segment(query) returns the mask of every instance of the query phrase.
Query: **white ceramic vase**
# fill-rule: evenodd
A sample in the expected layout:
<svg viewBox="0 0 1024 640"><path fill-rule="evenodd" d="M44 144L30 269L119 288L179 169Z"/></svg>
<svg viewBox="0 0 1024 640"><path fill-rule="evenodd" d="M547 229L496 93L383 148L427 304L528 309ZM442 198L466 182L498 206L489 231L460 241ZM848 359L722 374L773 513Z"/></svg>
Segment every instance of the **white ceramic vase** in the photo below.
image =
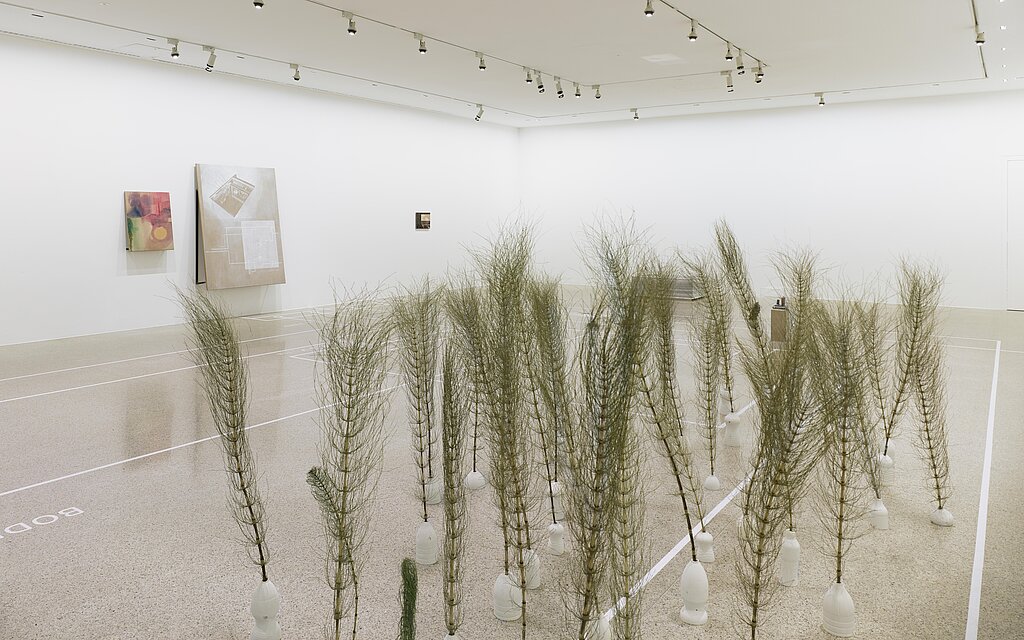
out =
<svg viewBox="0 0 1024 640"><path fill-rule="evenodd" d="M426 565L432 565L437 563L438 559L438 545L436 533L432 523L425 521L420 524L417 530L416 538L415 557L417 564Z"/></svg>
<svg viewBox="0 0 1024 640"><path fill-rule="evenodd" d="M612 636L611 626L608 620L602 615L596 620L592 621L589 625L585 636L587 640L611 640Z"/></svg>
<svg viewBox="0 0 1024 640"><path fill-rule="evenodd" d="M713 544L714 540L712 535L706 531L702 531L694 536L694 542L696 549L696 555L699 562L707 564L715 562L715 554Z"/></svg>
<svg viewBox="0 0 1024 640"><path fill-rule="evenodd" d="M719 479L716 475L709 475L705 480L703 484L704 489L708 491L717 491L721 489L721 483Z"/></svg>
<svg viewBox="0 0 1024 640"><path fill-rule="evenodd" d="M690 561L685 567L680 579L680 586L683 604L680 614L681 621L686 624L699 626L706 624L708 618L707 606L709 586L707 574L700 561Z"/></svg>
<svg viewBox="0 0 1024 640"><path fill-rule="evenodd" d="M278 620L278 615L280 607L280 596L275 586L270 580L262 582L254 592L250 610L255 620L255 627L250 636L250 640L281 640L282 634Z"/></svg>
<svg viewBox="0 0 1024 640"><path fill-rule="evenodd" d="M560 523L552 523L547 527L548 535L548 551L553 555L558 556L563 555L565 550L564 539L565 527Z"/></svg>
<svg viewBox="0 0 1024 640"><path fill-rule="evenodd" d="M725 416L725 445L732 447L742 447L742 439L740 435L740 418L735 414L731 413Z"/></svg>
<svg viewBox="0 0 1024 640"><path fill-rule="evenodd" d="M522 593L520 589L508 574L501 574L496 578L493 590L492 606L495 617L503 621L511 621L518 620L521 614Z"/></svg>
<svg viewBox="0 0 1024 640"><path fill-rule="evenodd" d="M523 552L526 571L526 589L531 590L539 588L541 580L541 569L540 558L534 549L528 549Z"/></svg>
<svg viewBox="0 0 1024 640"><path fill-rule="evenodd" d="M825 593L823 601L823 629L831 635L844 638L853 636L856 630L856 619L854 603L844 584L840 582L833 582Z"/></svg>
<svg viewBox="0 0 1024 640"><path fill-rule="evenodd" d="M441 503L443 492L443 483L440 477L435 477L428 480L425 486L426 503L429 505L435 505Z"/></svg>
<svg viewBox="0 0 1024 640"><path fill-rule="evenodd" d="M870 525L877 530L889 530L889 524L888 510L881 499L874 499L870 504L869 519Z"/></svg>
<svg viewBox="0 0 1024 640"><path fill-rule="evenodd" d="M938 526L945 527L952 527L954 523L954 516L948 509L943 508L941 509L937 509L933 511L930 518L932 523Z"/></svg>
<svg viewBox="0 0 1024 640"><path fill-rule="evenodd" d="M895 470L893 458L888 455L879 453L878 458L878 462L879 470L882 482L885 486L892 486L895 478Z"/></svg>
<svg viewBox="0 0 1024 640"><path fill-rule="evenodd" d="M464 483L465 487L470 490L477 490L487 486L487 480L480 471L472 471L467 474Z"/></svg>
<svg viewBox="0 0 1024 640"><path fill-rule="evenodd" d="M796 537L795 531L788 530L784 532L783 540L779 554L779 567L778 578L781 585L790 587L798 585L800 564L801 547Z"/></svg>

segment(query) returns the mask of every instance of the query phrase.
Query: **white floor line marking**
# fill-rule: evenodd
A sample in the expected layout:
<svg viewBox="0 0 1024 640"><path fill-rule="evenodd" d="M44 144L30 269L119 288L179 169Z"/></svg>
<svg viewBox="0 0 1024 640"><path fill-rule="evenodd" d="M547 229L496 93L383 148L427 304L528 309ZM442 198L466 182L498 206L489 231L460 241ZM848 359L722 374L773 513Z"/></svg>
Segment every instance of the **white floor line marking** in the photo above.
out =
<svg viewBox="0 0 1024 640"><path fill-rule="evenodd" d="M996 341L986 437L977 525L975 550L973 564L965 640L976 640L978 636L982 582L984 563L988 505L996 403L1000 357L1001 341Z"/></svg>
<svg viewBox="0 0 1024 640"><path fill-rule="evenodd" d="M189 353L192 349L185 349L176 351L146 355L116 360L59 369L15 376L0 379L0 383L52 374L61 373L97 367L124 363L153 358ZM240 344L265 340L276 338L302 334L315 331L313 328L308 330L248 339L239 341Z"/></svg>
<svg viewBox="0 0 1024 640"><path fill-rule="evenodd" d="M77 472L0 493L0 497L6 496L99 471L115 467L154 456L221 438L219 434L189 442L180 444L156 451ZM322 410L327 405L321 405L311 409L245 427L246 431L281 422ZM404 383L382 389L381 393L395 390L402 387Z"/></svg>
<svg viewBox="0 0 1024 640"><path fill-rule="evenodd" d="M634 594L641 590L663 570L676 555L689 545L690 535L685 536L650 569L645 576L630 589L630 593ZM749 478L749 473L732 491L705 516L704 522L705 526L709 523L738 495ZM621 599L606 612L603 617L610 622L621 607L625 605L625 597ZM742 415L754 405L753 400L736 413L737 417ZM699 524L692 529L691 534L695 535L700 532L701 526Z"/></svg>
<svg viewBox="0 0 1024 640"><path fill-rule="evenodd" d="M128 377L73 387L54 390L12 398L0 399L0 404L46 396L72 391L92 388L167 374L195 369L198 368L198 364L189 366ZM253 358L284 353L298 349L304 349L309 347L307 345L275 351L248 355L242 357L243 361Z"/></svg>

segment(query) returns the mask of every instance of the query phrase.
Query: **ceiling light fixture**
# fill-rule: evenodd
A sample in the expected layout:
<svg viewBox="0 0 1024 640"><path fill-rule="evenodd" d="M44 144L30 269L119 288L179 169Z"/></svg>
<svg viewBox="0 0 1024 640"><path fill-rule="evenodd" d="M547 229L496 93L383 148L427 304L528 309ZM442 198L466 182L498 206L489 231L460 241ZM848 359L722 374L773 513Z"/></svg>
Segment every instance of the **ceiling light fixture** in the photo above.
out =
<svg viewBox="0 0 1024 640"><path fill-rule="evenodd" d="M343 11L343 17L348 18L348 26L347 31L348 35L353 36L357 34L357 31L353 13L347 11Z"/></svg>
<svg viewBox="0 0 1024 640"><path fill-rule="evenodd" d="M179 41L175 39L168 38L167 42L171 47L170 56L172 59L176 59L180 57L179 46Z"/></svg>
<svg viewBox="0 0 1024 640"><path fill-rule="evenodd" d="M731 71L726 71L728 72L724 72L726 76L727 80L727 92L734 92L733 76Z"/></svg>
<svg viewBox="0 0 1024 640"><path fill-rule="evenodd" d="M691 18L691 30L687 40L693 42L697 40L698 36L697 32L698 22L695 18Z"/></svg>
<svg viewBox="0 0 1024 640"><path fill-rule="evenodd" d="M298 64L291 64L290 67L294 71L293 78L294 81L299 82L301 78L300 72Z"/></svg>
<svg viewBox="0 0 1024 640"><path fill-rule="evenodd" d="M484 109L483 105L478 103L477 105L478 109L478 111L475 117L475 121L480 122L484 114Z"/></svg>
<svg viewBox="0 0 1024 640"><path fill-rule="evenodd" d="M631 112L633 116L633 120L639 120L638 112L638 108L631 108Z"/></svg>
<svg viewBox="0 0 1024 640"><path fill-rule="evenodd" d="M1004 31L1007 30L1007 26L1005 25L1001 25L999 29Z"/></svg>
<svg viewBox="0 0 1024 640"><path fill-rule="evenodd" d="M528 85L533 83L533 79L532 72L530 69L524 67L524 71L526 72L526 76L525 81Z"/></svg>
<svg viewBox="0 0 1024 640"><path fill-rule="evenodd" d="M593 87L595 91L595 99L601 99L601 96L600 85L593 85Z"/></svg>
<svg viewBox="0 0 1024 640"><path fill-rule="evenodd" d="M561 78L555 77L556 85L556 93L558 98L560 99L564 98L564 93L561 82Z"/></svg>
<svg viewBox="0 0 1024 640"><path fill-rule="evenodd" d="M264 6L264 0L253 0L253 4L256 9L262 9Z"/></svg>
<svg viewBox="0 0 1024 640"><path fill-rule="evenodd" d="M818 97L818 106L820 107L824 107L826 103L825 102L824 92L820 92L815 94L816 97Z"/></svg>
<svg viewBox="0 0 1024 640"><path fill-rule="evenodd" d="M737 49L737 59L736 70L739 75L743 75L745 72L744 56L742 50Z"/></svg>
<svg viewBox="0 0 1024 640"><path fill-rule="evenodd" d="M477 52L476 54L478 58L479 62L478 67L479 71L486 71L487 67L483 53Z"/></svg>
<svg viewBox="0 0 1024 640"><path fill-rule="evenodd" d="M427 49L425 37L421 34L417 33L414 33L414 39L418 40L419 47L418 50L420 54L427 54Z"/></svg>
<svg viewBox="0 0 1024 640"><path fill-rule="evenodd" d="M574 94L576 98L580 98L581 96L581 92L579 83L574 83L574 86L575 90Z"/></svg>
<svg viewBox="0 0 1024 640"><path fill-rule="evenodd" d="M543 77L541 72L537 71L537 88L539 93L545 93L545 87L543 83Z"/></svg>
<svg viewBox="0 0 1024 640"><path fill-rule="evenodd" d="M647 0L646 7L644 13L645 17L651 17L654 15L653 0Z"/></svg>
<svg viewBox="0 0 1024 640"><path fill-rule="evenodd" d="M731 43L727 43L727 51L725 56L725 60L727 61L731 61L734 59L732 46Z"/></svg>
<svg viewBox="0 0 1024 640"><path fill-rule="evenodd" d="M986 41L985 38L985 33L982 31L976 31L976 35L975 44L980 47L984 45Z"/></svg>
<svg viewBox="0 0 1024 640"><path fill-rule="evenodd" d="M205 69L208 72L213 72L216 61L216 53L215 48L207 46L203 46L203 50L210 53Z"/></svg>
<svg viewBox="0 0 1024 640"><path fill-rule="evenodd" d="M755 83L761 83L764 77L764 72L762 64L759 60L758 64L755 70Z"/></svg>

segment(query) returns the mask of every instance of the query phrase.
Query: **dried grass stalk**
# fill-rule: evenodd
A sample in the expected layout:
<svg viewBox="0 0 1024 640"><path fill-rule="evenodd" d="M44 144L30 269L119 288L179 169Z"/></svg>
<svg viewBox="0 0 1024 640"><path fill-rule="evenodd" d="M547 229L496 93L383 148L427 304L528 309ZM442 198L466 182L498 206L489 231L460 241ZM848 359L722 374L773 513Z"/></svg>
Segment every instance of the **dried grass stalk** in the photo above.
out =
<svg viewBox="0 0 1024 640"><path fill-rule="evenodd" d="M715 262L712 255L704 255L691 258L683 258L685 272L693 280L696 289L703 295L695 304L695 308L701 311L701 323L707 325L703 330L703 341L717 343L718 351L718 367L723 387L727 393L730 413L735 413L735 380L732 354L734 339L732 328L733 302L728 290L729 285L724 273Z"/></svg>
<svg viewBox="0 0 1024 640"><path fill-rule="evenodd" d="M424 522L428 522L427 499L428 484L434 480L437 431L434 425L435 415L435 385L441 326L440 304L443 288L433 287L428 278L412 288L408 289L394 301L393 312L395 325L400 341L400 361L410 406L410 421L414 459Z"/></svg>
<svg viewBox="0 0 1024 640"><path fill-rule="evenodd" d="M469 395L471 471L477 471L481 462L484 438L482 433L484 404L486 391L485 334L484 302L479 285L465 277L446 288L445 309L454 330L452 338L461 353L460 360L467 365L470 391Z"/></svg>
<svg viewBox="0 0 1024 640"><path fill-rule="evenodd" d="M306 479L320 507L327 545L326 579L333 593L330 637L341 640L343 618L351 617L351 638L356 639L359 617L360 578L365 560L364 549L387 437L385 426L390 397L383 391L388 369L388 345L392 328L388 318L377 312L369 295L361 294L345 301L336 303L332 313L321 322L318 328L323 350L319 384L321 435L320 450L321 464L309 471Z"/></svg>
<svg viewBox="0 0 1024 640"><path fill-rule="evenodd" d="M229 485L229 508L242 534L244 545L252 562L259 567L262 581L267 582L269 555L266 537L267 516L259 485L255 459L247 438L246 421L248 402L248 369L241 355L237 336L227 314L220 306L198 290L188 292L175 288L188 325L188 342L190 356L202 375L203 388L207 396L214 424L218 432Z"/></svg>
<svg viewBox="0 0 1024 640"><path fill-rule="evenodd" d="M401 564L401 587L399 595L400 613L398 640L415 640L416 634L416 608L418 592L418 569L414 560L410 558L404 558Z"/></svg>
<svg viewBox="0 0 1024 640"><path fill-rule="evenodd" d="M442 365L442 432L444 484L443 503L445 517L442 547L442 594L444 601L444 619L449 636L455 636L463 621L462 609L465 542L468 519L468 513L463 479L465 474L464 465L467 430L467 407L462 386L457 379L461 363L454 346L450 342L444 349Z"/></svg>

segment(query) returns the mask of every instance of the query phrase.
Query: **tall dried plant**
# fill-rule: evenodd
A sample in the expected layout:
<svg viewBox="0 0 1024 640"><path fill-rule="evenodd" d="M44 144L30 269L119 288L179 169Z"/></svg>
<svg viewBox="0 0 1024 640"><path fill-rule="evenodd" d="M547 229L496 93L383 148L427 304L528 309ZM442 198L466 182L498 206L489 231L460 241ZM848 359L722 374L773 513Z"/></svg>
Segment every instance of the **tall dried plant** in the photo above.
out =
<svg viewBox="0 0 1024 640"><path fill-rule="evenodd" d="M525 291L530 275L532 240L528 228L508 229L485 251L476 256L484 288L483 339L485 414L490 452L490 466L496 506L501 514L506 547L506 567L514 565L515 581L521 592L521 638L527 635L527 564L535 561L531 515L535 506L533 449L530 439L526 356L527 324Z"/></svg>
<svg viewBox="0 0 1024 640"><path fill-rule="evenodd" d="M714 294L705 294L703 298L693 304L692 313L689 323L693 358L693 371L696 384L696 403L698 411L698 425L707 447L710 466L710 476L716 476L716 470L719 392L727 366L729 356L722 357L723 346L720 323L716 315L722 313L721 304L711 302ZM689 268L702 290L715 287L711 273L712 265L706 263ZM724 348L729 349L727 330ZM732 388L728 391L732 408Z"/></svg>
<svg viewBox="0 0 1024 640"><path fill-rule="evenodd" d="M376 308L368 295L361 294L345 301L336 301L333 312L320 322L318 329L323 351L319 377L320 420L321 426L320 465L307 472L306 480L320 508L326 541L326 580L333 593L329 637L338 640L343 636L342 619L351 616L351 638L356 639L359 619L360 581L365 560L364 549L387 437L385 423L389 402L384 386L388 371L389 341L392 329L389 319Z"/></svg>
<svg viewBox="0 0 1024 640"><path fill-rule="evenodd" d="M870 453L863 459L865 476L875 500L881 500L884 481L879 460L875 450L879 437L879 432L888 415L888 409L891 397L890 370L892 347L888 340L892 326L891 318L885 313L881 304L876 301L858 303L855 308L856 312L856 323L863 351L869 389L868 398L873 405L862 433L864 442L862 446Z"/></svg>
<svg viewBox="0 0 1024 640"><path fill-rule="evenodd" d="M741 615L743 636L755 640L764 619L764 610L772 604L778 586L773 579L782 531L787 525L792 528L794 510L806 491L807 479L821 454L821 424L813 419L816 412L808 380L814 324L813 317L815 267L813 257L807 254L781 255L776 261L776 268L791 299L787 340L778 353L772 353L768 344L753 335L751 343L740 342L741 362L745 374L750 381L759 423L751 459L751 471L745 487L742 505L744 523L740 528L740 551L737 555L736 567L745 608Z"/></svg>
<svg viewBox="0 0 1024 640"><path fill-rule="evenodd" d="M248 369L241 355L237 335L225 311L199 290L186 292L176 288L179 303L185 313L188 326L188 343L190 356L200 372L215 426L218 432L229 485L229 507L242 535L245 548L252 562L260 569L262 582L267 582L269 555L266 536L267 516L259 485L255 457L250 447L245 426L248 403Z"/></svg>
<svg viewBox="0 0 1024 640"><path fill-rule="evenodd" d="M399 594L400 615L399 622L398 640L415 640L416 634L416 621L418 589L418 569L415 562L412 558L404 558L401 564L401 586Z"/></svg>
<svg viewBox="0 0 1024 640"><path fill-rule="evenodd" d="M533 357L528 359L528 372L532 383L531 393L538 441L541 447L545 476L548 483L549 506L553 523L557 522L554 483L559 482L559 465L564 454L559 449L560 441L564 436L570 417L572 397L568 374L567 348L568 314L561 297L560 284L556 278L536 277L529 281L526 292L530 311L530 331Z"/></svg>
<svg viewBox="0 0 1024 640"><path fill-rule="evenodd" d="M443 493L444 525L442 548L442 595L444 602L444 619L449 638L455 636L463 621L463 586L465 542L468 519L468 512L463 480L467 430L467 406L462 384L457 379L461 362L453 345L449 343L444 350L442 362L442 435L444 487Z"/></svg>
<svg viewBox="0 0 1024 640"><path fill-rule="evenodd" d="M721 269L739 306L741 314L748 329L753 346L753 352L764 361L760 364L766 369L770 368L769 357L771 346L761 313L761 307L753 288L743 253L731 229L723 219L716 223L715 230L716 241Z"/></svg>
<svg viewBox="0 0 1024 640"><path fill-rule="evenodd" d="M823 528L831 537L831 544L825 547L834 560L834 582L843 583L844 565L851 543L864 531L859 525L865 512L864 495L866 484L864 471L873 455L871 450L863 445L869 440L863 436L873 422L869 400L871 382L865 355L864 343L859 332L857 304L842 301L828 305L819 305L815 346L812 360L812 379L817 399L817 407L825 438L825 463L822 467L818 511Z"/></svg>
<svg viewBox="0 0 1024 640"><path fill-rule="evenodd" d="M465 277L460 280L455 281L446 289L445 302L445 310L453 328L453 339L462 354L461 359L467 366L469 383L469 397L471 472L477 472L481 459L484 438L482 433L484 405L486 394L485 332L484 301L479 284Z"/></svg>
<svg viewBox="0 0 1024 640"><path fill-rule="evenodd" d="M400 344L400 362L410 406L411 441L424 523L429 519L427 508L429 487L435 480L435 448L437 437L435 425L435 385L441 328L440 302L444 289L432 285L428 278L396 297L393 306L394 321Z"/></svg>
<svg viewBox="0 0 1024 640"><path fill-rule="evenodd" d="M706 254L689 258L683 257L685 273L690 277L701 296L695 303L695 308L700 309L703 316L701 320L708 325L703 330L708 341L717 344L721 384L727 395L730 413L735 413L736 409L735 403L736 399L733 358L734 338L732 329L733 301L725 274L717 265L712 255Z"/></svg>
<svg viewBox="0 0 1024 640"><path fill-rule="evenodd" d="M653 264L646 275L647 297L644 307L647 317L649 336L647 344L650 358L645 351L638 354L640 362L638 369L640 394L649 415L649 422L657 450L666 464L675 484L675 490L681 499L692 560L697 560L691 511L703 528L702 488L693 467L691 453L683 434L683 418L677 383L674 326L674 301L671 296L676 273L669 263L658 261Z"/></svg>

